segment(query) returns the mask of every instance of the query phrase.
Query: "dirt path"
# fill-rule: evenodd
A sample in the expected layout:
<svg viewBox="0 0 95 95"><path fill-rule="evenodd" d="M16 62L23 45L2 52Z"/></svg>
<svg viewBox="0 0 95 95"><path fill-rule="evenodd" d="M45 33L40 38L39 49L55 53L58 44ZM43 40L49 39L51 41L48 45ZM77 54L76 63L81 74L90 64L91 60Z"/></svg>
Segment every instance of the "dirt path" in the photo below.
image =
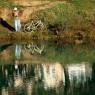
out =
<svg viewBox="0 0 95 95"><path fill-rule="evenodd" d="M21 4L19 0L18 4L19 2L19 5L23 6L23 13L21 17L22 22L23 21L28 19L30 15L34 13L35 12L39 11L40 10L44 10L44 9L52 7L59 3L64 3L61 1L57 1L53 2L47 1L33 1L29 2L25 1L22 3Z"/></svg>
<svg viewBox="0 0 95 95"><path fill-rule="evenodd" d="M15 1L11 0L9 1L11 1L17 5L23 6L22 7L21 11L22 10L21 20L23 21L27 21L25 20L29 19L30 15L34 13L35 12L40 11L38 10L43 10L47 8L52 7L59 3L65 3L65 1L53 1L55 2L47 1L39 1L25 0L13 0ZM10 18L11 10L5 9L2 8L0 11L0 16L6 20L6 19Z"/></svg>

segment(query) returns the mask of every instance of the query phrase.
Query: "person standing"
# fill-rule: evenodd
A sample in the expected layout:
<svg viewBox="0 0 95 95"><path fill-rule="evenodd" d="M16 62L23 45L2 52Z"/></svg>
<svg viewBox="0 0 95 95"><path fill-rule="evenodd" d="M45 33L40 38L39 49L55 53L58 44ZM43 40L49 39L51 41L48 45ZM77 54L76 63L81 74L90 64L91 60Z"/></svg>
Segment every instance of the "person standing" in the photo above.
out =
<svg viewBox="0 0 95 95"><path fill-rule="evenodd" d="M19 12L17 8L18 7L14 7L13 12L14 21L15 31L18 32L20 31L21 27L21 25L19 17Z"/></svg>

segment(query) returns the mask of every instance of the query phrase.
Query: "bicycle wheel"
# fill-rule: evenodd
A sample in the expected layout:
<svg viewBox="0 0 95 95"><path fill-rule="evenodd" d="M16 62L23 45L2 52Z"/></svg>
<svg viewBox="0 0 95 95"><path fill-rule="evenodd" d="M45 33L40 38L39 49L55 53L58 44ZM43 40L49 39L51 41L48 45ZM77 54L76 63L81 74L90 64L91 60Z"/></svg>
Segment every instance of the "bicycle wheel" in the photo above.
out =
<svg viewBox="0 0 95 95"><path fill-rule="evenodd" d="M32 21L25 24L24 29L25 32L31 32L38 31L44 29L44 25L41 20L32 20Z"/></svg>
<svg viewBox="0 0 95 95"><path fill-rule="evenodd" d="M38 31L40 31L44 29L44 25L42 21L41 20L37 20L34 24L36 28L34 28Z"/></svg>
<svg viewBox="0 0 95 95"><path fill-rule="evenodd" d="M33 32L33 28L31 27L31 23L26 23L24 26L24 32Z"/></svg>

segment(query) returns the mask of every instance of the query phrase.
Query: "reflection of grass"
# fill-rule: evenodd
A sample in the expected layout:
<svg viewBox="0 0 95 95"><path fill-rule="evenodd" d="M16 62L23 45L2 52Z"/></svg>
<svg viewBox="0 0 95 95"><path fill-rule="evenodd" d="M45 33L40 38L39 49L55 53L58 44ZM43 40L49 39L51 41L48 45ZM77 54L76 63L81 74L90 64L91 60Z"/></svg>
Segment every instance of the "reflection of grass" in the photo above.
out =
<svg viewBox="0 0 95 95"><path fill-rule="evenodd" d="M95 49L94 51L95 45L94 46L88 45L68 45L63 47L59 45L54 44L54 43L51 42L47 44L46 42L46 44L43 53L42 51L42 55L35 53L33 55L30 53L29 52L28 50L24 52L22 54L23 56L22 55L20 61L21 63L25 63L25 62L30 64L35 63L44 63L47 62L45 63L49 62L47 63L51 62L49 63L54 62L52 63L57 62L59 62L63 64L72 63L78 63L85 62L94 63L95 61ZM6 59L4 55L2 55L2 59L0 56L0 64L4 64L5 62L5 64L12 63L14 59L14 53L13 49L15 48L11 47L11 48L6 49L10 51L11 52L7 52L10 57ZM27 52L28 53L32 55L28 55L27 57L23 57L24 55L26 56ZM22 48L22 52L24 50L23 46ZM5 55L7 54L5 53L4 53ZM26 54L24 53L26 52ZM4 59L6 60L3 60Z"/></svg>
<svg viewBox="0 0 95 95"><path fill-rule="evenodd" d="M75 46L70 46L70 45L65 47L61 49L61 51L57 49L60 49L60 47L58 47L51 45L53 46L48 46L47 49L46 53L44 55L45 58L50 61L58 61L64 63L71 63L86 62L91 62L91 63L95 62L95 52L94 48L92 48L87 45L81 45L77 46L73 45Z"/></svg>

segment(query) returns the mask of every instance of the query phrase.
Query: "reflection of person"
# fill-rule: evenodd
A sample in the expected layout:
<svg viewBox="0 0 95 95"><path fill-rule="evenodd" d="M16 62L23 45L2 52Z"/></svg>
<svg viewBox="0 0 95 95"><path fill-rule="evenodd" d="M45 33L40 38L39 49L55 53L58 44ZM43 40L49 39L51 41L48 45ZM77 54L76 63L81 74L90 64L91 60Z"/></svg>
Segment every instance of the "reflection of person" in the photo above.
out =
<svg viewBox="0 0 95 95"><path fill-rule="evenodd" d="M19 17L19 12L16 6L13 10L13 14L14 20L15 30L16 32L20 31L21 25Z"/></svg>
<svg viewBox="0 0 95 95"><path fill-rule="evenodd" d="M16 45L15 50L15 55L16 59L20 59L21 55L21 45Z"/></svg>
<svg viewBox="0 0 95 95"><path fill-rule="evenodd" d="M14 61L15 65L15 69L17 75L19 71L18 68L18 64L20 64L21 52L21 45L17 44L16 43L15 50L15 59Z"/></svg>

